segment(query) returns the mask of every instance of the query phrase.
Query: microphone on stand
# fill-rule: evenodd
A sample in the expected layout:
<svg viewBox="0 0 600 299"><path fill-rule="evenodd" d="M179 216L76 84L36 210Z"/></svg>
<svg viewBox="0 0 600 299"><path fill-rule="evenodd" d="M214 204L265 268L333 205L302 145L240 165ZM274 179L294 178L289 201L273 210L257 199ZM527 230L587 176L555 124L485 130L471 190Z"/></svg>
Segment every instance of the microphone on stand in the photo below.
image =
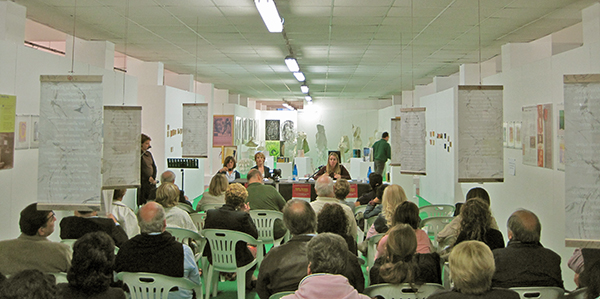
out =
<svg viewBox="0 0 600 299"><path fill-rule="evenodd" d="M319 166L315 172L310 176L309 175L309 179L313 178L314 180L314 176L324 167L326 166L324 165L320 165L322 166Z"/></svg>

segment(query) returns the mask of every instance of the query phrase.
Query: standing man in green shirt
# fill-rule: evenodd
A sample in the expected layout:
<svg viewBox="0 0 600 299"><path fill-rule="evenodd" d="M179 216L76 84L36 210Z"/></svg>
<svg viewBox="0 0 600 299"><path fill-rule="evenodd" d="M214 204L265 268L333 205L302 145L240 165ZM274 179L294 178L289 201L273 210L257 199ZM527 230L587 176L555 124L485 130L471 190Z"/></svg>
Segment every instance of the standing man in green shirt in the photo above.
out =
<svg viewBox="0 0 600 299"><path fill-rule="evenodd" d="M384 132L381 139L373 144L374 166L374 172L382 175L385 167L385 163L386 163L388 159L391 159L391 147L388 142L389 138L388 132Z"/></svg>
<svg viewBox="0 0 600 299"><path fill-rule="evenodd" d="M247 188L248 194L247 201L249 204L251 210L272 210L281 212L286 203L286 202L282 195L272 186L263 184L263 177L257 169L251 169L247 176L248 184ZM274 238L277 239L281 238L287 231L282 221L278 219L276 219L274 227Z"/></svg>

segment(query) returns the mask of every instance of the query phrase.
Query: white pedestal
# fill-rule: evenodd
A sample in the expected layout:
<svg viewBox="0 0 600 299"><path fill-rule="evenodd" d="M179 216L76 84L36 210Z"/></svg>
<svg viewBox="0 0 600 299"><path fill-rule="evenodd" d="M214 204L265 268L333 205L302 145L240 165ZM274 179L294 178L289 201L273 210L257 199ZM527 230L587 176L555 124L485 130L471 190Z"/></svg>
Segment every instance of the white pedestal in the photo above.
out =
<svg viewBox="0 0 600 299"><path fill-rule="evenodd" d="M293 167L291 162L286 163L284 162L278 162L277 165L276 169L281 169L281 178L284 179L292 179L292 173Z"/></svg>
<svg viewBox="0 0 600 299"><path fill-rule="evenodd" d="M360 158L351 158L350 161L350 169L349 171L351 176L353 180L363 180L368 179L368 168L371 167L371 171L374 171L374 162L365 162Z"/></svg>
<svg viewBox="0 0 600 299"><path fill-rule="evenodd" d="M297 168L299 178L307 177L311 175L312 175L313 171L312 162L312 158L310 157L297 157L293 160Z"/></svg>

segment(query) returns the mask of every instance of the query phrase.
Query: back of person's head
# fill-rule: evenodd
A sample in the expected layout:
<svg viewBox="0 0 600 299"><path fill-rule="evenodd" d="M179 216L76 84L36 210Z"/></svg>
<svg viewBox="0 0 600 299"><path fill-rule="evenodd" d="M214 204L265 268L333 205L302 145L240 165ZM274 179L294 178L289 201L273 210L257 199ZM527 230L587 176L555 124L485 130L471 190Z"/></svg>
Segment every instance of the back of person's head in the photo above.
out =
<svg viewBox="0 0 600 299"><path fill-rule="evenodd" d="M334 194L334 189L333 185L334 185L333 179L326 174L325 174L320 177L319 177L315 183L315 190L318 196L323 196L325 197L330 196Z"/></svg>
<svg viewBox="0 0 600 299"><path fill-rule="evenodd" d="M455 288L461 293L468 294L482 294L491 288L492 279L495 269L494 257L492 252L488 246L482 242L478 241L464 241L454 247L449 257L449 261L450 275L454 283Z"/></svg>
<svg viewBox="0 0 600 299"><path fill-rule="evenodd" d="M233 183L228 186L228 187L225 193L225 200L226 204L237 208L242 206L245 202L247 198L248 194L246 188L242 185L238 183Z"/></svg>
<svg viewBox="0 0 600 299"><path fill-rule="evenodd" d="M344 253L349 251L346 241L339 235L331 233L322 233L312 238L307 245L307 257L308 259L310 272L314 274L318 273L341 274L346 270L347 257Z"/></svg>
<svg viewBox="0 0 600 299"><path fill-rule="evenodd" d="M113 200L122 200L122 199L126 193L127 189L114 189L113 198Z"/></svg>
<svg viewBox="0 0 600 299"><path fill-rule="evenodd" d="M178 205L180 194L180 190L175 184L171 183L163 183L156 189L156 202L160 204L165 208L170 208Z"/></svg>
<svg viewBox="0 0 600 299"><path fill-rule="evenodd" d="M155 202L148 202L139 209L137 214L138 224L140 228L140 232L145 234L152 233L159 233L164 231L166 226L165 222L166 220L166 214L164 208L159 204Z"/></svg>
<svg viewBox="0 0 600 299"><path fill-rule="evenodd" d="M585 267L579 278L579 287L587 287L586 296L585 294L585 299L596 299L600 294L600 261L597 261L590 265L585 265Z"/></svg>
<svg viewBox="0 0 600 299"><path fill-rule="evenodd" d="M173 183L174 185L176 176L175 173L173 171L167 170L161 174L161 180L164 184L165 182L169 183Z"/></svg>
<svg viewBox="0 0 600 299"><path fill-rule="evenodd" d="M55 277L49 274L45 274L38 270L34 269L30 269L28 270L24 270L13 275L2 283L0 286L0 298L5 299L52 299L57 298L57 290Z"/></svg>
<svg viewBox="0 0 600 299"><path fill-rule="evenodd" d="M381 184L383 185L378 186L375 193L376 198L380 199L380 203L383 197L383 194L386 188L391 185L385 184Z"/></svg>
<svg viewBox="0 0 600 299"><path fill-rule="evenodd" d="M417 244L417 238L413 228L406 224L399 223L401 224L394 225L388 232L388 238L386 243L385 262L380 269L380 275L386 282L395 284L404 283L414 283L416 277L415 273L416 269L416 263L413 258L416 252Z"/></svg>
<svg viewBox="0 0 600 299"><path fill-rule="evenodd" d="M289 230L292 235L297 235L315 233L317 226L317 218L314 210L308 201L297 199L290 199L285 205L283 209L283 220L285 227Z"/></svg>
<svg viewBox="0 0 600 299"><path fill-rule="evenodd" d="M467 201L473 198L478 198L482 200L489 206L491 205L489 195L485 189L480 187L475 187L470 189L467 193L466 197L466 201Z"/></svg>
<svg viewBox="0 0 600 299"><path fill-rule="evenodd" d="M317 217L317 232L319 233L328 232L337 234L343 236L347 235L348 220L345 213L343 207L337 204L332 204L328 203L323 206Z"/></svg>
<svg viewBox="0 0 600 299"><path fill-rule="evenodd" d="M33 236L37 234L39 229L46 226L49 219L49 214L53 211L49 210L37 210L37 202L29 205L21 211L19 223L21 232L26 235Z"/></svg>
<svg viewBox="0 0 600 299"><path fill-rule="evenodd" d="M249 181L253 180L257 180L261 181L263 178L259 170L255 169L252 169L248 172L247 176L247 180Z"/></svg>
<svg viewBox="0 0 600 299"><path fill-rule="evenodd" d="M373 172L368 176L369 182L369 184L372 190L376 190L376 188L380 186L383 182L383 178L381 174L374 172Z"/></svg>
<svg viewBox="0 0 600 299"><path fill-rule="evenodd" d="M539 242L541 233L541 225L539 220L537 216L532 212L528 210L518 210L512 214L509 218L507 222L508 231L512 236L511 240L525 242Z"/></svg>
<svg viewBox="0 0 600 299"><path fill-rule="evenodd" d="M337 199L341 200L345 200L350 191L350 186L349 182L345 179L340 178L336 181L334 185L334 192Z"/></svg>
<svg viewBox="0 0 600 299"><path fill-rule="evenodd" d="M226 165L230 163L228 162L233 162L233 169L237 168L236 167L236 159L232 156L227 156L224 161L223 166L226 167L228 166Z"/></svg>
<svg viewBox="0 0 600 299"><path fill-rule="evenodd" d="M383 215L387 221L387 225L391 226L394 211L395 211L396 207L407 200L407 198L403 188L397 184L393 184L385 188L382 198L382 211Z"/></svg>
<svg viewBox="0 0 600 299"><path fill-rule="evenodd" d="M478 198L472 198L465 203L461 209L461 221L460 230L466 232L467 240L483 240L484 237L491 224L491 214L489 210L489 206L482 200Z"/></svg>
<svg viewBox="0 0 600 299"><path fill-rule="evenodd" d="M218 196L224 193L229 185L228 180L226 176L222 174L215 174L217 175L213 176L210 182L209 189L209 193L214 196Z"/></svg>
<svg viewBox="0 0 600 299"><path fill-rule="evenodd" d="M382 138L385 138L389 136L389 133L387 132L383 132L382 134Z"/></svg>
<svg viewBox="0 0 600 299"><path fill-rule="evenodd" d="M400 223L403 223L408 225L414 229L418 228L421 220L419 214L419 209L416 204L410 201L405 201L398 206L393 214L392 223L394 226Z"/></svg>
<svg viewBox="0 0 600 299"><path fill-rule="evenodd" d="M107 233L99 231L86 234L77 240L73 246L73 253L72 264L67 273L67 278L70 287L88 295L97 294L103 292L109 288L112 280L115 258L114 251L115 246L113 240Z"/></svg>

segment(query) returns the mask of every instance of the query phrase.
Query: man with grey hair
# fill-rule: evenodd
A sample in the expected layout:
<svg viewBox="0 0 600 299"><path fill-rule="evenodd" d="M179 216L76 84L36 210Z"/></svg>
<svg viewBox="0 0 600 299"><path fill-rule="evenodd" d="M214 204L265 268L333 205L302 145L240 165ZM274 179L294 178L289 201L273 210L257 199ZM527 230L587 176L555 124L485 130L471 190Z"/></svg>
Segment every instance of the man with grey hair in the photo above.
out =
<svg viewBox="0 0 600 299"><path fill-rule="evenodd" d="M315 234L317 226L317 218L315 212L307 201L296 199L292 199L286 203L283 209L283 219L285 225L293 236L291 240L280 246L272 248L264 259L259 270L259 274L256 289L257 293L261 299L267 299L275 293L285 291L292 291L297 290L299 283L306 274L306 270L309 263L306 254L307 245ZM348 250L336 252L338 256L346 257L345 263L346 267L342 274L347 278L350 284L360 292L364 291L364 277L356 256Z"/></svg>
<svg viewBox="0 0 600 299"><path fill-rule="evenodd" d="M509 241L506 248L498 249L493 250L496 268L492 281L492 287L508 288L515 287L550 286L563 288L563 283L560 264L561 260L560 256L551 250L543 247L540 242L541 226L539 219L533 212L526 210L518 210L509 217L507 224Z"/></svg>
<svg viewBox="0 0 600 299"><path fill-rule="evenodd" d="M369 298L369 297L361 294L350 284L347 278L342 275L346 270L347 266L347 259L340 253L348 251L348 247L345 241L341 236L330 233L322 233L312 238L307 245L306 254L308 261L307 276L303 278L294 294L282 297L287 299L298 298L311 298L315 299L326 298L344 298L348 299Z"/></svg>
<svg viewBox="0 0 600 299"><path fill-rule="evenodd" d="M346 216L348 220L348 234L356 240L357 234L357 226L352 209L346 205L342 203L336 198L334 190L334 183L332 179L328 176L322 176L317 179L315 186L315 190L317 194L316 200L310 203L313 209L314 209L316 214L318 214L324 206L328 203L340 205L344 210Z"/></svg>
<svg viewBox="0 0 600 299"><path fill-rule="evenodd" d="M148 202L139 209L137 216L141 234L140 234L125 242L120 248L116 257L115 264L115 272L144 272L155 273L175 277L185 277L198 284L200 283L200 274L192 250L188 245L177 242L173 236L166 229L166 215L163 207L155 202ZM180 289L179 291L170 293L169 298L192 298L192 291Z"/></svg>
<svg viewBox="0 0 600 299"><path fill-rule="evenodd" d="M186 205L179 205L178 207L189 213L194 213L193 205L192 204L189 200L189 198L185 195L183 190L180 190L179 203L182 203ZM175 182L176 176L174 172L170 170L167 170L161 174L160 181L163 183L170 183L175 184Z"/></svg>

